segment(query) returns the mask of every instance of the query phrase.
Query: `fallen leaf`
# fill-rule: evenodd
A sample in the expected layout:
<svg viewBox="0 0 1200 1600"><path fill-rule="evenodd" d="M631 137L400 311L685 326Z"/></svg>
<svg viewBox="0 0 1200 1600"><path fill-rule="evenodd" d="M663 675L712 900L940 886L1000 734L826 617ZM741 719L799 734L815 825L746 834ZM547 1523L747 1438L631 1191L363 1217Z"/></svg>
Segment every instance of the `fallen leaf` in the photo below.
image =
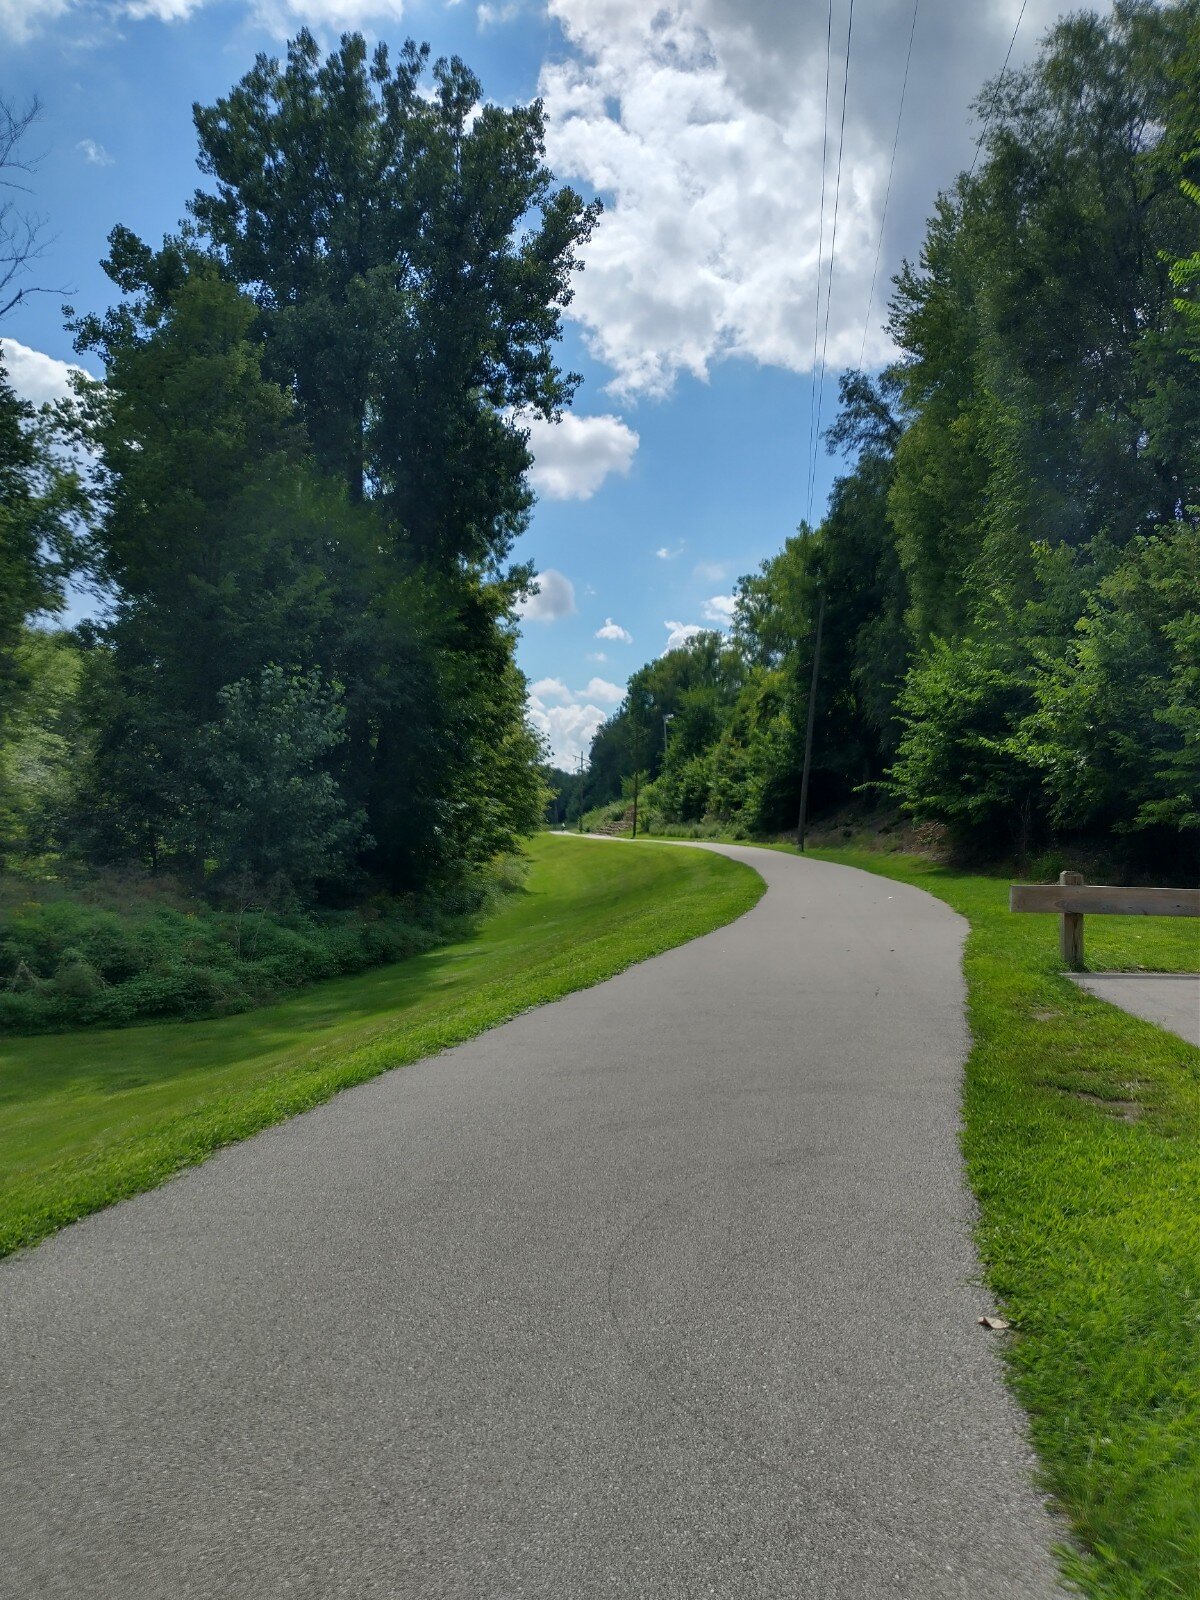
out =
<svg viewBox="0 0 1200 1600"><path fill-rule="evenodd" d="M1007 1320L1002 1317L984 1314L978 1318L979 1324L993 1331L1004 1331L1010 1329L1011 1325Z"/></svg>

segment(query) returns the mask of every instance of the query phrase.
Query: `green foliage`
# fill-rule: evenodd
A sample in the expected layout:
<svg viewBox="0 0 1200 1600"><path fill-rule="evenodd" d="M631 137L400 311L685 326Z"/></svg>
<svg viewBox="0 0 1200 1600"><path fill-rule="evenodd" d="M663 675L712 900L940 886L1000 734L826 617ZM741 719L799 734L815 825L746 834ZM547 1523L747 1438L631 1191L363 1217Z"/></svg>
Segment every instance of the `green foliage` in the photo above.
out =
<svg viewBox="0 0 1200 1600"><path fill-rule="evenodd" d="M961 839L1007 837L1023 854L1040 801L1040 773L1022 747L1021 727L1035 709L1030 660L1020 641L995 629L951 642L935 638L911 668L897 704L905 726L889 786L908 812L918 819L946 822Z"/></svg>
<svg viewBox="0 0 1200 1600"><path fill-rule="evenodd" d="M19 692L13 695L6 723L0 725L0 839L14 861L44 853L55 816L60 815L70 792L71 764L78 745L78 692L82 669L82 654L70 635L29 628L15 642L10 660Z"/></svg>
<svg viewBox="0 0 1200 1600"><path fill-rule="evenodd" d="M16 842L12 831L21 827L13 815L13 808L21 809L22 800L13 790L12 758L4 755L8 740L17 736L7 726L31 691L39 659L27 646L27 623L36 616L49 616L62 608L65 580L81 558L81 518L87 499L77 473L64 463L53 418L47 410L40 414L15 394L0 361L0 862Z"/></svg>
<svg viewBox="0 0 1200 1600"><path fill-rule="evenodd" d="M335 780L322 763L345 738L345 712L339 687L326 684L317 671L289 674L273 663L256 679L244 679L220 689L220 719L198 731L197 765L212 811L207 833L222 875L263 883L286 883L290 891L309 891L320 879L341 879L354 849L362 842L366 817L350 813Z"/></svg>
<svg viewBox="0 0 1200 1600"><path fill-rule="evenodd" d="M344 481L354 499L373 493L399 538L438 566L501 561L524 524L531 498L522 475L531 462L516 411L551 416L567 403L578 379L559 373L551 354L578 257L598 212L567 188L556 189L544 162L544 120L540 102L508 108L484 102L480 83L459 59L434 62L430 90L423 83L429 50L408 44L393 65L383 44L369 58L362 36L347 35L325 61L310 33L291 41L284 64L263 57L227 97L195 111L202 170L216 178L216 194L197 193L191 208L234 280L256 295L272 377L296 393L319 466Z"/></svg>
<svg viewBox="0 0 1200 1600"><path fill-rule="evenodd" d="M64 887L10 879L0 927L0 1034L29 1034L85 1027L120 1027L160 1018L196 1018L244 1011L314 982L402 960L460 934L463 920L495 905L510 881L503 863L425 900L374 899L360 909L307 911L293 904L284 908L251 898L244 888L232 908L171 894L140 899L132 889L82 900Z"/></svg>
<svg viewBox="0 0 1200 1600"><path fill-rule="evenodd" d="M1172 303L1186 326L1185 348L1192 359L1200 362L1200 299L1196 296L1200 288L1200 248L1189 256L1176 259L1171 265L1171 280L1173 287L1181 291ZM1183 193L1195 206L1200 207L1200 184L1184 179L1181 185Z"/></svg>
<svg viewBox="0 0 1200 1600"><path fill-rule="evenodd" d="M1038 683L1040 714L1035 720L1035 744L1053 800L1055 819L1066 827L1096 821L1118 830L1160 828L1194 835L1200 825L1200 526L1181 520L1131 544L1119 566L1101 581L1078 623L1069 650Z"/></svg>

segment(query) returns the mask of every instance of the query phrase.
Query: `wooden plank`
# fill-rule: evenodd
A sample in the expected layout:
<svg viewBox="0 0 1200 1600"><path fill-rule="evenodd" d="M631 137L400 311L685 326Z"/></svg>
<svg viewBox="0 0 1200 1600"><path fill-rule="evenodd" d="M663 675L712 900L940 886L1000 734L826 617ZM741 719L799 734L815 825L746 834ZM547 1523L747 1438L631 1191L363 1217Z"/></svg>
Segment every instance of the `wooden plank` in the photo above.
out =
<svg viewBox="0 0 1200 1600"><path fill-rule="evenodd" d="M1125 887L1099 885L1015 884L1010 886L1010 911L1018 912L1200 917L1200 888Z"/></svg>

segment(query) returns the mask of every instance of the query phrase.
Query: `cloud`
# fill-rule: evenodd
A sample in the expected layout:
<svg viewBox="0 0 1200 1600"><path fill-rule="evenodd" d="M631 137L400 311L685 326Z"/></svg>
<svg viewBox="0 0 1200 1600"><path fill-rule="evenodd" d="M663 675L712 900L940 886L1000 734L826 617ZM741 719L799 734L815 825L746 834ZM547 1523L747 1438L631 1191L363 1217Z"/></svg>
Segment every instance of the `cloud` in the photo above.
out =
<svg viewBox="0 0 1200 1600"><path fill-rule="evenodd" d="M628 474L639 443L639 435L614 415L580 416L567 412L555 423L537 417L520 419L530 432L529 446L535 460L529 478L535 490L553 500L590 499L610 473Z"/></svg>
<svg viewBox="0 0 1200 1600"><path fill-rule="evenodd" d="M553 763L561 768L574 769L580 755L587 756L594 733L606 719L606 711L584 698L575 697L565 703L551 704L537 692L539 685L534 685L528 693L527 712L531 725L544 735L549 745ZM559 680L547 680L557 684Z"/></svg>
<svg viewBox="0 0 1200 1600"><path fill-rule="evenodd" d="M685 546L685 541L681 541L674 547L661 547L657 549L655 553L658 558L665 561L673 560L681 554Z"/></svg>
<svg viewBox="0 0 1200 1600"><path fill-rule="evenodd" d="M673 621L665 621L663 625L668 631L668 638L662 654L686 645L689 640L697 635L706 631L703 626L696 624L685 624Z"/></svg>
<svg viewBox="0 0 1200 1600"><path fill-rule="evenodd" d="M543 65L539 86L548 114L548 161L559 177L581 179L606 202L570 309L593 355L612 370L614 393L666 395L682 373L704 380L715 362L735 356L801 373L813 364L825 94L825 18L812 6L782 7L772 0L546 0L570 50ZM888 279L903 254L914 254L937 189L969 162L974 141L969 104L1003 61L1015 19L1014 0L926 0L919 21L867 354L876 363L890 353L881 325ZM837 259L829 325L828 364L833 370L859 362L911 12L910 0L880 0L855 31L837 221ZM1061 0L1029 0L1012 60L1014 69L1032 55L1039 35L1061 10ZM825 258L831 230L842 60L833 59L834 102L826 189ZM834 39L844 40L846 7L835 5Z"/></svg>
<svg viewBox="0 0 1200 1600"><path fill-rule="evenodd" d="M597 630L594 636L598 639L602 639L629 644L633 644L633 636L609 616L602 627Z"/></svg>
<svg viewBox="0 0 1200 1600"><path fill-rule="evenodd" d="M89 138L78 141L76 148L83 153L86 162L91 165L100 166L110 166L114 164L114 159L104 146Z"/></svg>
<svg viewBox="0 0 1200 1600"><path fill-rule="evenodd" d="M624 697L625 691L623 687L598 677L593 677L582 694L591 699L610 705L617 705Z"/></svg>
<svg viewBox="0 0 1200 1600"><path fill-rule="evenodd" d="M375 22L399 21L407 11L406 0L254 0L251 10L255 21L281 39L294 32L297 25L304 25L336 35ZM144 2L165 8L208 3L208 0L144 0Z"/></svg>
<svg viewBox="0 0 1200 1600"><path fill-rule="evenodd" d="M135 20L141 20L149 18L170 23L185 20L205 4L205 0L125 0L124 11Z"/></svg>
<svg viewBox="0 0 1200 1600"><path fill-rule="evenodd" d="M736 600L734 596L717 594L703 602L702 613L705 619L726 627L732 620Z"/></svg>
<svg viewBox="0 0 1200 1600"><path fill-rule="evenodd" d="M708 582L721 582L728 574L730 569L726 563L722 563L707 561L702 561L697 563L693 570L694 576Z"/></svg>
<svg viewBox="0 0 1200 1600"><path fill-rule="evenodd" d="M1 338L0 343L0 356L7 371L9 381L18 395L36 405L55 401L70 395L69 375L73 371L86 371L76 364L56 359L10 338Z"/></svg>
<svg viewBox="0 0 1200 1600"><path fill-rule="evenodd" d="M562 680L553 678L544 678L531 685L529 692L531 696L542 701L551 700L568 701L571 697L571 692Z"/></svg>
<svg viewBox="0 0 1200 1600"><path fill-rule="evenodd" d="M217 0L115 0L111 4L85 0L0 0L0 34L22 44L70 11L82 16L125 16L135 21L156 21L166 24L181 24ZM374 22L397 21L406 13L405 0L248 0L243 9L255 23L282 39L304 24L335 34Z"/></svg>
<svg viewBox="0 0 1200 1600"><path fill-rule="evenodd" d="M574 589L570 580L556 569L548 569L535 576L537 592L531 594L516 607L517 614L528 621L551 622L573 614L576 610Z"/></svg>
<svg viewBox="0 0 1200 1600"><path fill-rule="evenodd" d="M586 659L592 662L602 664L606 663L608 659L606 653L602 651L588 653Z"/></svg>
<svg viewBox="0 0 1200 1600"><path fill-rule="evenodd" d="M58 19L69 9L73 0L0 0L0 33L18 44L25 42L46 25Z"/></svg>
<svg viewBox="0 0 1200 1600"><path fill-rule="evenodd" d="M625 689L619 684L594 676L584 688L572 691L561 678L544 678L532 684L528 692L528 712L530 723L546 737L551 749L551 758L557 766L573 769L581 753L586 757L595 732L624 697Z"/></svg>

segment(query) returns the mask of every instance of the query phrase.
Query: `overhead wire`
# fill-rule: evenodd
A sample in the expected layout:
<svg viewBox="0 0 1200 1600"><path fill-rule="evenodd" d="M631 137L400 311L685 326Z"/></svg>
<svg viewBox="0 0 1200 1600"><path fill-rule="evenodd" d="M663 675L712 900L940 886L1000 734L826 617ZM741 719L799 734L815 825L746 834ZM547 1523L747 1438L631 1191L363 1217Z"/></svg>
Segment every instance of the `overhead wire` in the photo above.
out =
<svg viewBox="0 0 1200 1600"><path fill-rule="evenodd" d="M997 79L990 106L985 118L975 149L968 177L973 176L985 138L999 105L999 100L1018 33L1029 1L1023 0L1021 5L1000 73Z"/></svg>
<svg viewBox="0 0 1200 1600"><path fill-rule="evenodd" d="M913 50L920 0L914 0L911 23L903 72L895 130L881 216L879 233L865 318L858 367L862 370L879 269L881 262L885 226L898 149L901 127Z"/></svg>
<svg viewBox="0 0 1200 1600"><path fill-rule="evenodd" d="M813 448L811 453L806 515L806 521L810 523L815 483L817 452L819 448L821 417L833 288L844 140L853 33L854 0L849 2L843 85L830 250L825 302L825 319L816 398L816 417Z"/></svg>
<svg viewBox="0 0 1200 1600"><path fill-rule="evenodd" d="M815 421L817 413L817 371L824 241L824 228L826 181L828 158L829 108L831 79L833 0L828 0L825 51L825 77L817 263L815 277L813 347L812 351L807 476L811 481L817 444Z"/></svg>

